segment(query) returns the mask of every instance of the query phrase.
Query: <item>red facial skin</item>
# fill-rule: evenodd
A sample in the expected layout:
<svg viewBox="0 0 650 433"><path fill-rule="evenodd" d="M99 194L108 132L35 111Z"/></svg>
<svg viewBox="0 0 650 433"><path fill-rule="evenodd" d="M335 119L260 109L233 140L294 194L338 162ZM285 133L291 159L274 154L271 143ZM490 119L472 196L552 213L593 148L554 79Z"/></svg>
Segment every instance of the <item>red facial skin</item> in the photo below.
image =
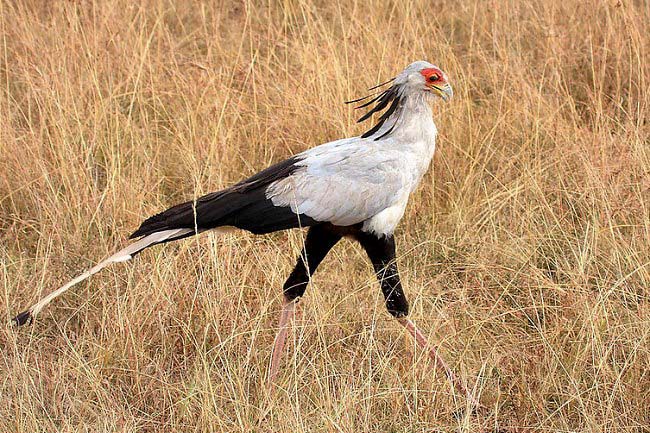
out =
<svg viewBox="0 0 650 433"><path fill-rule="evenodd" d="M425 78L427 84L436 84L436 85L445 83L444 75L442 71L437 68L427 68L420 71L420 72Z"/></svg>

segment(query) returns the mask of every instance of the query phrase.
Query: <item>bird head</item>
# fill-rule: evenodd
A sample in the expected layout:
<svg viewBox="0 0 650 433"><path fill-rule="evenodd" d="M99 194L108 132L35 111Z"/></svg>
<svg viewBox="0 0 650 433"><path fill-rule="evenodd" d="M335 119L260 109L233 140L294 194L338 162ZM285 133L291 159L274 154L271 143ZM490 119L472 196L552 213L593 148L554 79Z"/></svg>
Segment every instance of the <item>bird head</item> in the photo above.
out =
<svg viewBox="0 0 650 433"><path fill-rule="evenodd" d="M445 73L438 67L426 61L416 61L407 66L394 80L394 85L403 87L402 94L423 92L429 92L445 101L447 101L453 97L453 90Z"/></svg>
<svg viewBox="0 0 650 433"><path fill-rule="evenodd" d="M453 91L444 72L437 67L426 61L416 61L407 66L400 74L393 78L369 89L371 91L378 89L390 83L390 87L384 90L379 90L367 96L345 102L349 104L365 101L354 109L361 109L372 106L364 115L359 118L357 122L362 122L368 119L375 113L383 112L378 121L372 128L364 133L361 137L367 138L375 135L392 115L397 112L404 102L412 97L419 97L431 95L439 97L447 102L453 95ZM397 118L388 129L375 137L376 141L389 134L397 124Z"/></svg>

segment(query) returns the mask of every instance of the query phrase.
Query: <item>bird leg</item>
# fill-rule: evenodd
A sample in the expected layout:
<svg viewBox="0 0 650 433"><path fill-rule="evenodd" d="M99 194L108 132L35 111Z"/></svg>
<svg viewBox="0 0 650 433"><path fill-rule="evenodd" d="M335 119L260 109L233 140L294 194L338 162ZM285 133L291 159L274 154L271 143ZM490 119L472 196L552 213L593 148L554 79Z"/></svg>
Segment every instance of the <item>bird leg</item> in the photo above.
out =
<svg viewBox="0 0 650 433"><path fill-rule="evenodd" d="M383 292L387 309L409 332L415 339L418 345L429 351L429 355L435 363L437 367L445 371L448 379L459 392L466 396L473 406L478 407L477 401L438 353L435 347L429 345L426 338L411 320L407 318L409 310L409 305L402 288L395 259L395 242L393 237L389 235L378 237L372 234L360 231L356 237L366 251L372 263Z"/></svg>
<svg viewBox="0 0 650 433"><path fill-rule="evenodd" d="M274 382L279 368L279 364L286 340L286 337L291 324L292 317L294 313L296 300L287 301L286 298L283 303L283 307L281 312L278 326L279 330L275 338L268 375L268 385L271 386Z"/></svg>
<svg viewBox="0 0 650 433"><path fill-rule="evenodd" d="M291 327L291 322L297 301L305 292L311 275L315 272L318 266L333 246L340 240L342 236L333 231L326 225L317 225L310 228L304 243L304 247L291 274L286 281L283 288L284 296L283 306L279 321L279 329L275 339L268 375L268 387L272 385L278 373L280 361L288 332Z"/></svg>
<svg viewBox="0 0 650 433"><path fill-rule="evenodd" d="M397 319L400 324L405 327L414 338L419 346L423 349L428 351L430 357L438 368L444 371L448 379L456 389L457 391L466 396L466 397L474 408L478 407L479 403L458 377L454 373L438 352L435 346L429 344L426 338L413 322L405 316Z"/></svg>

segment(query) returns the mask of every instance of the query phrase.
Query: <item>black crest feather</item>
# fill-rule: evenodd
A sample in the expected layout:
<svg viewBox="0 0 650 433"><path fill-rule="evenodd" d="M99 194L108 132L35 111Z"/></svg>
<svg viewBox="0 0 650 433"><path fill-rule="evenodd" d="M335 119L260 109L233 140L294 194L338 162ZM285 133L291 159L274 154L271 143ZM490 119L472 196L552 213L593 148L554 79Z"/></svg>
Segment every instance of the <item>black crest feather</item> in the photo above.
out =
<svg viewBox="0 0 650 433"><path fill-rule="evenodd" d="M366 96L345 102L346 104L357 103L370 99L354 109L360 109L376 104L357 120L358 124L370 118L373 114L378 113L385 109L387 110L379 117L378 122L370 129L363 134L361 138L367 138L372 136L377 133L388 119L396 110L399 106L400 100L400 90L398 86L394 85L378 93L372 93ZM395 78L390 79L369 89L374 90L392 82ZM387 131L380 136L376 137L375 140L378 140L391 133L395 125L392 125Z"/></svg>

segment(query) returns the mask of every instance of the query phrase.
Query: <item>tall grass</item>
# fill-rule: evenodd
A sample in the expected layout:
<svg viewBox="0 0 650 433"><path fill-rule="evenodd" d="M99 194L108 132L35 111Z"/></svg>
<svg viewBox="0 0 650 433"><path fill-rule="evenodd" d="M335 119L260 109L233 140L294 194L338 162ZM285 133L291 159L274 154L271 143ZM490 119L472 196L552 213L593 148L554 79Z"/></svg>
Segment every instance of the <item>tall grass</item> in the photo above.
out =
<svg viewBox="0 0 650 433"><path fill-rule="evenodd" d="M114 266L50 305L31 328L0 328L0 431L292 431L329 432L536 431L641 432L650 429L650 41L650 6L637 1L355 1L211 2L106 0L101 2L0 1L0 303L5 319L116 249L143 218L172 204L227 186L282 158L323 142L360 133L355 112L341 103L422 58L447 71L457 97L433 108L440 135L434 165L411 201L397 235L401 270L415 319L465 380L474 383L486 410L470 415L439 372L387 314L368 262L356 244L342 241L324 263L303 301L274 394L267 393L264 383L283 285L304 236L299 231L256 237L243 233L220 238L207 235L145 252L133 262Z"/></svg>

